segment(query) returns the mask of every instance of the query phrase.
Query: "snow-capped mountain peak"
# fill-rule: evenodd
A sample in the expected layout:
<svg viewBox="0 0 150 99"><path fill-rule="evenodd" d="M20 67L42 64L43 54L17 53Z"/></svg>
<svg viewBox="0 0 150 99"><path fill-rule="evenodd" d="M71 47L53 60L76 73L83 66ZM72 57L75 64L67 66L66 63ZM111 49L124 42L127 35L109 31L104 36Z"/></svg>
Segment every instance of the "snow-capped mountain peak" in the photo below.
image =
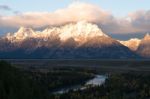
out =
<svg viewBox="0 0 150 99"><path fill-rule="evenodd" d="M136 38L132 38L126 41L118 41L125 46L126 46L132 50L135 51L138 47L141 41L140 39Z"/></svg>
<svg viewBox="0 0 150 99"><path fill-rule="evenodd" d="M77 41L81 42L79 41L85 42L88 38L99 37L97 36L102 36L109 37L104 33L103 33L101 29L95 24L90 23L85 21L78 21L80 22L67 24L66 25L47 28L41 32L34 31L30 28L21 27L17 32L13 34L9 33L8 33L6 37L10 40L13 41L21 41L27 38L43 38L41 39L54 38L59 37L60 39L60 40L64 41L70 38L72 38L76 41Z"/></svg>
<svg viewBox="0 0 150 99"><path fill-rule="evenodd" d="M32 28L28 28L22 27L14 34L19 35L25 35L29 36L35 33Z"/></svg>
<svg viewBox="0 0 150 99"><path fill-rule="evenodd" d="M16 41L21 41L27 38L33 37L36 36L36 32L32 31L34 30L30 28L20 27L18 31L16 33L12 34L13 33L8 33L6 36L6 38L9 38L7 39L13 41L11 42Z"/></svg>
<svg viewBox="0 0 150 99"><path fill-rule="evenodd" d="M71 24L73 23L69 24L65 25L66 26L61 27L61 31L60 36L61 40L65 40L69 38L73 38L77 41L84 40L88 38L90 38L98 36L104 36L106 37L107 35L103 33L101 29L96 25L85 21L80 21L75 24Z"/></svg>
<svg viewBox="0 0 150 99"><path fill-rule="evenodd" d="M67 24L62 26L49 27L42 31L34 31L30 28L26 28L22 27L15 33L11 34L12 33L8 33L6 37L9 40L5 39L1 41L3 42L0 42L0 47L3 49L0 49L2 52L6 50L11 53L13 53L14 54L4 53L3 57L7 56L10 58L16 57L21 58L73 58L95 58L93 59L102 58L133 58L137 57L137 55L126 47L119 43L119 42L103 33L101 29L95 24L90 23L85 21L79 21L81 22ZM10 40L11 42L7 41ZM9 44L8 45L8 46L5 45ZM5 42L7 43L2 43Z"/></svg>
<svg viewBox="0 0 150 99"><path fill-rule="evenodd" d="M20 33L28 31L32 31L32 29L30 28L20 27L18 31L18 33Z"/></svg>

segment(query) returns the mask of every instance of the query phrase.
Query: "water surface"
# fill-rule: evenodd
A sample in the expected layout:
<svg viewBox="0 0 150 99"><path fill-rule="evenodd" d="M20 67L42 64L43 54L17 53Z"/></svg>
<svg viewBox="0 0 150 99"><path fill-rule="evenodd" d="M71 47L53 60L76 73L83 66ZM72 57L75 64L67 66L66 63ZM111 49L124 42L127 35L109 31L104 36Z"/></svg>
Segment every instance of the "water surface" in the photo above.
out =
<svg viewBox="0 0 150 99"><path fill-rule="evenodd" d="M105 84L105 81L107 77L108 76L102 75L97 75L92 79L88 80L85 84L81 85L70 86L70 87L60 89L52 93L57 94L61 94L69 92L69 90L71 90L75 91L81 89L79 90L84 90L88 87L86 86L90 86L89 85L94 87L95 86L99 86L103 84L104 82Z"/></svg>

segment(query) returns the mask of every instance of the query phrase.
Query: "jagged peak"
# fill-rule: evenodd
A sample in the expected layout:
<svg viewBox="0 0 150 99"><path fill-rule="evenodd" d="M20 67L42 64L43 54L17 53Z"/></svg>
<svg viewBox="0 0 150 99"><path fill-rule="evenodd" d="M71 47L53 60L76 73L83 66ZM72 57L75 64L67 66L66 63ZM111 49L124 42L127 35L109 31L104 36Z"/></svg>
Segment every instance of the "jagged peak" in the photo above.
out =
<svg viewBox="0 0 150 99"><path fill-rule="evenodd" d="M109 37L104 33L103 33L101 29L95 24L88 22L84 20L83 21L79 21L75 23L71 23L73 22L60 26L51 26L47 28L44 30L43 30L42 34L50 35L53 34L58 34L61 40L64 40L62 41L69 39L69 38L73 38L77 41L80 41L82 37L82 41L84 39L93 37L98 36L102 36Z"/></svg>
<svg viewBox="0 0 150 99"><path fill-rule="evenodd" d="M35 33L34 30L32 28L20 27L16 33L7 33L6 38L11 41L13 42L20 41L21 41L29 37L35 36L36 35L36 31Z"/></svg>
<svg viewBox="0 0 150 99"><path fill-rule="evenodd" d="M126 41L118 41L125 46L126 46L132 50L135 51L138 47L141 41L141 39L137 38L132 38Z"/></svg>
<svg viewBox="0 0 150 99"><path fill-rule="evenodd" d="M19 29L15 34L14 32L14 36L20 39L21 39L21 36L24 40L24 38L29 37L35 34L36 34L32 28L28 28L23 27L19 28Z"/></svg>
<svg viewBox="0 0 150 99"><path fill-rule="evenodd" d="M22 26L18 29L18 32L21 32L25 30L26 28Z"/></svg>
<svg viewBox="0 0 150 99"><path fill-rule="evenodd" d="M71 27L75 28L79 30L83 29L87 29L90 30L88 29L95 31L93 30L97 31L101 31L102 32L101 28L99 28L96 24L88 22L88 21L83 20L81 21L75 22L71 22L67 24L59 26L50 26L43 31L46 31L54 29L62 29Z"/></svg>
<svg viewBox="0 0 150 99"><path fill-rule="evenodd" d="M29 31L28 32L30 31L33 32L33 29L32 28L28 28L21 26L18 30L17 32L20 33Z"/></svg>
<svg viewBox="0 0 150 99"><path fill-rule="evenodd" d="M86 41L88 37L89 38L90 38L102 36L109 37L104 33L103 33L101 29L95 24L85 21L78 21L80 22L66 24L61 26L57 26L49 27L40 32L37 32L32 29L33 28L20 27L20 28L17 32L12 34L13 35L8 35L9 38L13 39L18 41L23 40L27 38L47 38L51 37L52 38L57 36L58 37L62 40L66 40L70 38L74 38L77 41Z"/></svg>
<svg viewBox="0 0 150 99"><path fill-rule="evenodd" d="M91 22L83 21L79 21L79 22L72 24L74 23L66 24L66 25L61 27L62 31L62 33L60 35L61 38L65 40L71 37L75 38L77 40L79 37L86 38L98 36L103 36L107 37L105 36L109 37L104 33L103 33L101 29L95 24L89 23ZM67 30L69 31L66 31Z"/></svg>
<svg viewBox="0 0 150 99"><path fill-rule="evenodd" d="M118 41L122 43L135 42L140 42L142 40L138 38L131 38L131 39L123 41L119 40Z"/></svg>
<svg viewBox="0 0 150 99"><path fill-rule="evenodd" d="M141 39L137 38L132 38L127 41L141 41Z"/></svg>

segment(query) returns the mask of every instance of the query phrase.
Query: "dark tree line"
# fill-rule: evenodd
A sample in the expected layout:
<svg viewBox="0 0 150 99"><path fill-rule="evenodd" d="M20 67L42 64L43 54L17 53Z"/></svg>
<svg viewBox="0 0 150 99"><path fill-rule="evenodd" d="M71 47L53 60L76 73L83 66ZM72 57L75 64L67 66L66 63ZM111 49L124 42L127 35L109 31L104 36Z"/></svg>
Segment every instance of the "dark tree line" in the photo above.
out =
<svg viewBox="0 0 150 99"><path fill-rule="evenodd" d="M87 80L92 78L94 76L90 73L95 71L92 70L92 71L87 68L68 68L70 67L64 68L66 67L56 68L50 69L49 72L29 71L21 69L16 68L12 66L6 62L2 61L0 61L0 99L150 99L150 73L144 73L134 72L119 74L111 74L107 79L105 83L101 86L90 87L90 86L85 90L80 90L74 91L70 90L68 93L60 94L56 94L56 95L51 93L53 90L58 89L64 87L70 86L83 83Z"/></svg>
<svg viewBox="0 0 150 99"><path fill-rule="evenodd" d="M64 87L68 87L74 85L80 84L85 82L85 81L90 79L94 77L94 75L90 73L80 71L76 71L76 69L67 68L61 69L63 68L58 68L50 69L49 72L43 72L32 70L27 70L15 68L15 67L8 63L3 61L0 61L0 99L51 99L50 94L51 96L51 92Z"/></svg>
<svg viewBox="0 0 150 99"><path fill-rule="evenodd" d="M127 73L123 74L112 74L106 81L104 85L95 87L90 87L85 90L71 91L68 93L63 94L58 96L58 95L53 96L52 98L55 99L150 99L150 75L149 73L145 74L145 73L140 74L136 73Z"/></svg>
<svg viewBox="0 0 150 99"><path fill-rule="evenodd" d="M0 99L48 99L48 95L46 91L40 87L39 86L32 78L31 76L26 73L23 72L18 69L17 69L13 67L9 64L7 62L1 61L0 64Z"/></svg>

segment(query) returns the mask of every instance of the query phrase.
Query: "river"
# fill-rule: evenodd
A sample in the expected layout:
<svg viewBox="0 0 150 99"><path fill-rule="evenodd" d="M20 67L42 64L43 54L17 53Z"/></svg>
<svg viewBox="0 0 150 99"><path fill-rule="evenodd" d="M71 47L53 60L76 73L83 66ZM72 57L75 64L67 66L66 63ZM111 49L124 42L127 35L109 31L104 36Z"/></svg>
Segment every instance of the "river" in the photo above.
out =
<svg viewBox="0 0 150 99"><path fill-rule="evenodd" d="M108 76L102 75L97 75L92 79L88 80L85 84L81 85L76 85L65 88L60 89L52 93L57 94L61 94L69 92L69 90L71 90L75 91L81 89L79 90L84 90L88 87L86 86L93 86L93 87L95 86L99 86L103 84L104 82L105 84L105 81L107 77Z"/></svg>

